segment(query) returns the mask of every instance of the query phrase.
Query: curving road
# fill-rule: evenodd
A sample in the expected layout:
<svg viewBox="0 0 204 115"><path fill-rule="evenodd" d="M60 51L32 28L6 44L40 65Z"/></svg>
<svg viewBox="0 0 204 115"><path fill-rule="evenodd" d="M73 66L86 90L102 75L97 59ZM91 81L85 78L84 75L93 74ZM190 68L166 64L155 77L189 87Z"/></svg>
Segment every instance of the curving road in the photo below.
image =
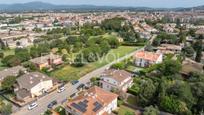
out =
<svg viewBox="0 0 204 115"><path fill-rule="evenodd" d="M60 103L72 94L77 92L77 84L75 85L74 86L69 83L65 85L65 91L61 93L57 93L57 91L55 91L41 98L36 101L38 103L38 107L33 109L33 110L28 111L27 106L21 107L20 110L12 114L13 115L38 115L45 112L47 109L47 105L54 100L58 100L57 101L60 106ZM104 70L108 68L113 64L128 58L134 55L136 51L142 50L145 48L141 47L143 48L138 49L133 52L126 55L125 56L118 59L117 60L110 63L89 73L79 79L79 82L84 84L90 81L91 78L95 76L100 75Z"/></svg>

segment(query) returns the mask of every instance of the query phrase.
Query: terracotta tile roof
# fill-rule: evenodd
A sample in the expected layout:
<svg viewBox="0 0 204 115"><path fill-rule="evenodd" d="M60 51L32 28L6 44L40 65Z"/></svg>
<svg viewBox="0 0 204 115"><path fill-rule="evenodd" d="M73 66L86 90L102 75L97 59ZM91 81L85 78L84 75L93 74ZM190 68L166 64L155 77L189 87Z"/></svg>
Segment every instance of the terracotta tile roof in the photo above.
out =
<svg viewBox="0 0 204 115"><path fill-rule="evenodd" d="M147 60L152 61L157 61L158 59L162 54L160 53L149 52L143 51L139 51L135 53L134 58L138 58Z"/></svg>
<svg viewBox="0 0 204 115"><path fill-rule="evenodd" d="M91 88L85 92L84 92L74 99L68 102L67 106L70 108L71 108L80 113L83 115L95 115L101 111L99 110L101 110L114 100L119 96L115 94L104 90L103 89L96 86L95 86ZM85 111L81 111L74 107L73 104L76 103L74 104L79 104L81 102L85 102L86 104ZM101 105L101 107L96 111L94 111L95 107L96 107L95 104L97 103Z"/></svg>
<svg viewBox="0 0 204 115"><path fill-rule="evenodd" d="M182 50L182 47L178 45L170 44L161 44L161 45L160 49L162 47L163 48L169 50L167 49L176 50Z"/></svg>
<svg viewBox="0 0 204 115"><path fill-rule="evenodd" d="M127 79L130 79L132 75L132 74L124 70L109 69L107 70L105 70L102 75L102 76L107 77L113 78L115 80L121 83L122 82Z"/></svg>

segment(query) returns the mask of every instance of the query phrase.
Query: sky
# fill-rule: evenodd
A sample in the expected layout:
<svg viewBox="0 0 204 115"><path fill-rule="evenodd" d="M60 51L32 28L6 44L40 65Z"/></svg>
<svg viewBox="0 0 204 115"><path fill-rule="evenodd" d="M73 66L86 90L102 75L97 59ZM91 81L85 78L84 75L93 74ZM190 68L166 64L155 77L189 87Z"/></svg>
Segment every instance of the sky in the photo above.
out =
<svg viewBox="0 0 204 115"><path fill-rule="evenodd" d="M204 0L0 0L0 4L6 4L19 3L23 3L35 1L48 2L48 3L68 5L84 5L88 4L88 5L109 6L126 6L143 7L163 8L167 8L184 7L188 7L204 5Z"/></svg>

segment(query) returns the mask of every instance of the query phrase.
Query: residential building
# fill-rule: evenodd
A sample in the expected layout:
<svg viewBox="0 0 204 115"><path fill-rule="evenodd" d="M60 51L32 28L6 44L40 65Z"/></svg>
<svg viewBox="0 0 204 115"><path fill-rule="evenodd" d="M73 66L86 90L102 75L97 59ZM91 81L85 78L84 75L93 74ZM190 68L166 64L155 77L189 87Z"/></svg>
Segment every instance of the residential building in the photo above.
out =
<svg viewBox="0 0 204 115"><path fill-rule="evenodd" d="M61 56L53 54L48 54L50 55L47 55L40 57L29 60L36 65L40 70L44 68L49 68L53 65L59 65L63 63L62 58Z"/></svg>
<svg viewBox="0 0 204 115"><path fill-rule="evenodd" d="M67 114L76 115L100 115L109 114L114 110L117 108L117 99L118 95L115 94L104 90L105 89L100 88L96 86L95 86L82 93L74 99L68 102L67 105L66 110Z"/></svg>
<svg viewBox="0 0 204 115"><path fill-rule="evenodd" d="M136 52L133 58L134 58L134 62L136 66L143 67L147 67L151 65L161 63L163 60L163 55L162 53L158 53L143 51L139 51L137 52Z"/></svg>
<svg viewBox="0 0 204 115"><path fill-rule="evenodd" d="M124 70L109 69L107 70L106 70L102 73L100 82L100 86L104 89L109 91L113 90L117 90L126 92L128 88L130 88L131 87L133 82L132 75L132 74Z"/></svg>
<svg viewBox="0 0 204 115"><path fill-rule="evenodd" d="M23 71L21 72L25 73L26 72L26 68L25 68L21 66L17 66L9 68L8 68L1 71L0 72L0 82L4 80L2 79L4 79L9 76L15 76L15 77L19 75L19 72Z"/></svg>
<svg viewBox="0 0 204 115"><path fill-rule="evenodd" d="M28 98L32 98L37 97L48 91L53 87L54 83L53 84L53 79L44 74L37 72L30 72L32 73L27 73L23 75L18 78L17 79L17 83L15 87L14 91L16 94L16 96L17 100L24 101Z"/></svg>
<svg viewBox="0 0 204 115"><path fill-rule="evenodd" d="M161 46L157 47L157 51L158 53L169 54L180 54L182 49L182 46L178 45L170 44L161 44Z"/></svg>

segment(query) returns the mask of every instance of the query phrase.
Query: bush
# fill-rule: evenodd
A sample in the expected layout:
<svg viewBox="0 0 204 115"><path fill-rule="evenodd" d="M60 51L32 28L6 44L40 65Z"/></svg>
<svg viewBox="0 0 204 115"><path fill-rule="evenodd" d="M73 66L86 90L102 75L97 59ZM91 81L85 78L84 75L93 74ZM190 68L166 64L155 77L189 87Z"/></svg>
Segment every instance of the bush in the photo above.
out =
<svg viewBox="0 0 204 115"><path fill-rule="evenodd" d="M128 91L128 93L132 94L136 96L138 93L138 91L132 88L129 88Z"/></svg>
<svg viewBox="0 0 204 115"><path fill-rule="evenodd" d="M121 104L122 106L124 102L123 100L119 100L119 98L117 104L120 108Z"/></svg>
<svg viewBox="0 0 204 115"><path fill-rule="evenodd" d="M113 64L111 67L111 68L116 69L125 69L125 64L122 62L118 62L120 63Z"/></svg>

